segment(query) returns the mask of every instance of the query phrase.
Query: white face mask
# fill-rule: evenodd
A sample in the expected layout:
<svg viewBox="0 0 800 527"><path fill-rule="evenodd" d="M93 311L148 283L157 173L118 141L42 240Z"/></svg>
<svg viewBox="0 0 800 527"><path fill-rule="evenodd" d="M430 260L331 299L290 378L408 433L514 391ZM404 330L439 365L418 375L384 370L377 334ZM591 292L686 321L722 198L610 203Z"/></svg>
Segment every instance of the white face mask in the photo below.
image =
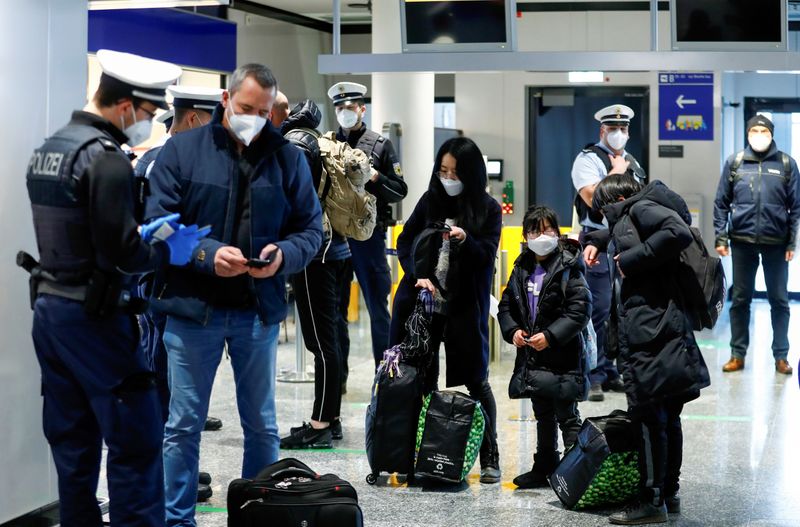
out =
<svg viewBox="0 0 800 527"><path fill-rule="evenodd" d="M357 112L352 110L346 109L337 112L337 120L342 128L348 130L354 128L358 122L359 116Z"/></svg>
<svg viewBox="0 0 800 527"><path fill-rule="evenodd" d="M236 114L233 109L233 103L230 98L228 106L230 113L228 120L231 130L235 135L245 146L249 146L252 141L262 130L266 124L267 119L258 115Z"/></svg>
<svg viewBox="0 0 800 527"><path fill-rule="evenodd" d="M551 236L543 234L535 238L528 238L528 245L529 249L539 256L546 256L552 253L556 248L558 244L558 238L554 236Z"/></svg>
<svg viewBox="0 0 800 527"><path fill-rule="evenodd" d="M136 110L134 107L133 111L134 123L130 126L125 128L125 120L123 115L122 120L123 132L128 138L127 144L131 147L134 147L149 139L152 131L152 121L148 120L138 121L136 119Z"/></svg>
<svg viewBox="0 0 800 527"><path fill-rule="evenodd" d="M459 195L463 190L463 182L456 180L444 178L439 178L447 194L452 197Z"/></svg>
<svg viewBox="0 0 800 527"><path fill-rule="evenodd" d="M765 152L769 147L771 145L772 139L771 137L764 134L754 134L748 137L748 141L752 149L756 152Z"/></svg>
<svg viewBox="0 0 800 527"><path fill-rule="evenodd" d="M609 147L614 150L619 151L623 150L627 144L628 138L628 134L620 130L616 130L607 134L607 142Z"/></svg>

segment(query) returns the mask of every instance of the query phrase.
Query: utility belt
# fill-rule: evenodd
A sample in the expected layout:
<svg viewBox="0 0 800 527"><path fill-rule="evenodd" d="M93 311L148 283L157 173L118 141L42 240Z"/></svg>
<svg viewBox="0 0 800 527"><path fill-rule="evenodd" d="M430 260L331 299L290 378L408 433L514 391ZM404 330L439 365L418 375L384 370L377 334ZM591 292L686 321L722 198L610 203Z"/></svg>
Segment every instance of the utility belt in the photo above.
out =
<svg viewBox="0 0 800 527"><path fill-rule="evenodd" d="M85 312L91 316L106 316L115 314L121 311L130 314L141 314L147 310L148 303L145 299L133 297L130 290L123 287L122 276L117 273L108 273L98 270L93 271L87 284L66 284L58 282L55 276L41 268L38 262L30 255L21 250L17 256L17 265L30 273L30 302L32 310L38 294L47 294L75 301L83 304Z"/></svg>

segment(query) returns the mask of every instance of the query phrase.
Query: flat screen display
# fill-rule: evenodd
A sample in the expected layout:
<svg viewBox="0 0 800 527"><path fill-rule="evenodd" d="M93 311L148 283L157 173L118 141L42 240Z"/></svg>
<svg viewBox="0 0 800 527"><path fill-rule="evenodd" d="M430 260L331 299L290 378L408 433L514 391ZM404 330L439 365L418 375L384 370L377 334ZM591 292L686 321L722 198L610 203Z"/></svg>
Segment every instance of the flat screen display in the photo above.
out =
<svg viewBox="0 0 800 527"><path fill-rule="evenodd" d="M401 4L401 16L403 24L403 51L471 51L512 49L512 25L514 21L511 11L515 11L514 2L509 0L404 0Z"/></svg>
<svg viewBox="0 0 800 527"><path fill-rule="evenodd" d="M786 0L672 0L673 49L690 50L773 50L786 49Z"/></svg>

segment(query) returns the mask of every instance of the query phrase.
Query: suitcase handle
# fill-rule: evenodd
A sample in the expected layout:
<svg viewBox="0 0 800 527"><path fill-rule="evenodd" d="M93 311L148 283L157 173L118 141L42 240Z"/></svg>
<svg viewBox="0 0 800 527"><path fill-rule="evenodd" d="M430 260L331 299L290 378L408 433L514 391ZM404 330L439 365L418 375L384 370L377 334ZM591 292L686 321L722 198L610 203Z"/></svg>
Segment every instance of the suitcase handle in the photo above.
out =
<svg viewBox="0 0 800 527"><path fill-rule="evenodd" d="M290 467L288 468L282 469L270 474L270 479L279 479L288 477L299 476L306 476L315 479L319 476L311 470L300 467Z"/></svg>

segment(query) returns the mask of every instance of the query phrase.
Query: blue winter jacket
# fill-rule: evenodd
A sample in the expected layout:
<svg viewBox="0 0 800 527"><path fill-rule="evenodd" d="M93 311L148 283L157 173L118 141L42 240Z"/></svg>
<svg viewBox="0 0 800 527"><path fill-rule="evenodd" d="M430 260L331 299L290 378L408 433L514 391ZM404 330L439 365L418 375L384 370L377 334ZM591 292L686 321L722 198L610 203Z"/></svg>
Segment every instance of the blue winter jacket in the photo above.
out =
<svg viewBox="0 0 800 527"><path fill-rule="evenodd" d="M153 308L171 315L192 319L204 325L207 321L214 305L214 294L227 279L214 275L214 261L217 250L223 246L235 244L234 231L240 156L236 151L234 141L221 123L223 113L218 106L209 125L175 135L162 148L150 174L150 195L147 201L145 216L149 219L176 212L181 213L181 222L187 225L211 226L211 234L198 245L189 264L183 267L171 267L164 282L155 286L152 302ZM246 150L263 149L251 177L250 196L251 246L255 255L268 244L275 243L283 252L283 264L278 274L272 278L250 280L260 318L264 324L276 324L286 317L285 278L305 268L320 248L322 239L321 210L308 165L300 150L286 141L268 122L260 135Z"/></svg>
<svg viewBox="0 0 800 527"><path fill-rule="evenodd" d="M736 154L728 158L722 172L714 205L714 222L716 246L728 246L729 240L750 243L777 245L785 245L788 250L794 250L800 219L800 198L798 168L794 160L787 155L788 164L785 170L783 154L773 142L766 154L761 157L748 146L743 152L741 163L732 177L731 166L735 164Z"/></svg>

